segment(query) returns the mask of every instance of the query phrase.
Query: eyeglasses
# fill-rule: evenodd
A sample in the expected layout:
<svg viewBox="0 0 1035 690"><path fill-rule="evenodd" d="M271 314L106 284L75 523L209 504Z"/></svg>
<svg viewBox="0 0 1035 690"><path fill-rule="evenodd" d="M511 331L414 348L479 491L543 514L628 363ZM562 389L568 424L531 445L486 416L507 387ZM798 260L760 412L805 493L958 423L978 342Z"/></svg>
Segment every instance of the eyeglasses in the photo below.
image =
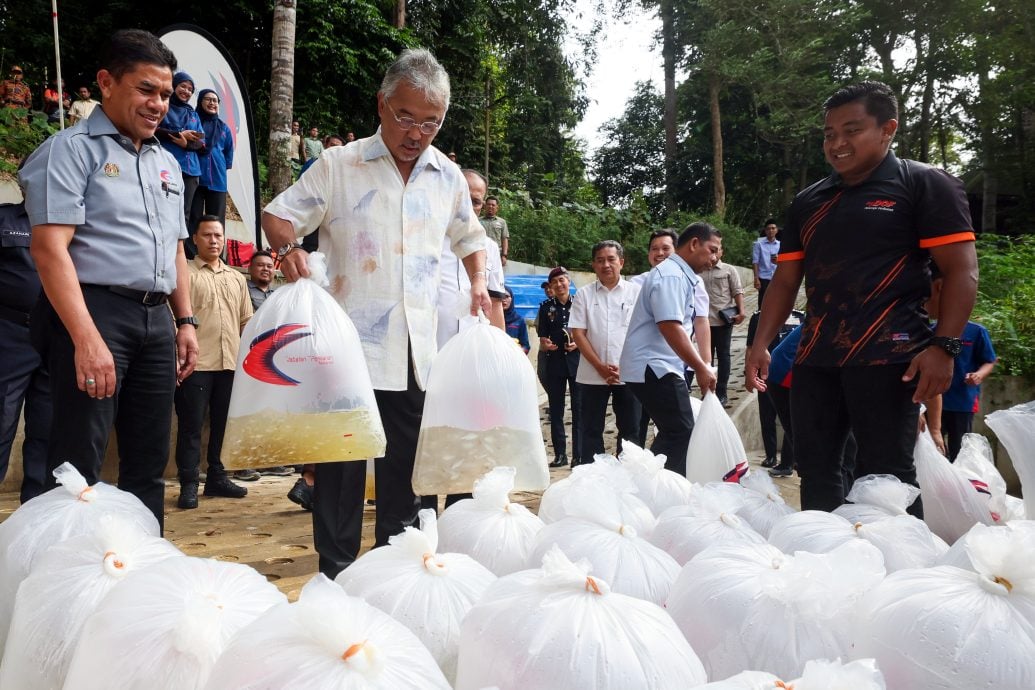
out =
<svg viewBox="0 0 1035 690"><path fill-rule="evenodd" d="M436 134L441 127L441 123L432 121L427 121L419 123L411 117L398 117L391 105L385 97L384 102L389 109L398 126L405 131L409 131L416 126L422 134L430 136Z"/></svg>
<svg viewBox="0 0 1035 690"><path fill-rule="evenodd" d="M218 97L212 96L206 96L205 98L201 99L201 102L210 102L219 103L219 101Z"/></svg>

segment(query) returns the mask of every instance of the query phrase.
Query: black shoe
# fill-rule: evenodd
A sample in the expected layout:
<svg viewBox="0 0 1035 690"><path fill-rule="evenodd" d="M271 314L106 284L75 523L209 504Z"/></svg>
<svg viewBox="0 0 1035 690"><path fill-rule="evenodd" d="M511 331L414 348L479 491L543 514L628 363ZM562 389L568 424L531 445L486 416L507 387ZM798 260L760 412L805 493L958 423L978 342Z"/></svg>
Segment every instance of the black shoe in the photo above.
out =
<svg viewBox="0 0 1035 690"><path fill-rule="evenodd" d="M213 497L244 498L248 492L246 488L235 484L228 478L224 476L217 478L211 478L206 481L204 492L205 496Z"/></svg>
<svg viewBox="0 0 1035 690"><path fill-rule="evenodd" d="M777 464L777 457L768 457L761 463L761 467L766 468L774 468Z"/></svg>
<svg viewBox="0 0 1035 690"><path fill-rule="evenodd" d="M258 470L259 475L278 476L290 476L294 473L291 468L283 466L274 466L276 467L262 468Z"/></svg>
<svg viewBox="0 0 1035 690"><path fill-rule="evenodd" d="M729 404L727 396L719 396L719 401L724 408L728 408L732 406Z"/></svg>
<svg viewBox="0 0 1035 690"><path fill-rule="evenodd" d="M287 497L306 511L312 511L313 501L313 487L307 484L304 478L299 478L288 493Z"/></svg>
<svg viewBox="0 0 1035 690"><path fill-rule="evenodd" d="M177 503L177 507L181 509L196 509L198 506L198 483L181 484L180 494Z"/></svg>
<svg viewBox="0 0 1035 690"><path fill-rule="evenodd" d="M565 454L561 454L556 456L554 461L549 464L549 468L558 468L563 467L568 465L568 459Z"/></svg>
<svg viewBox="0 0 1035 690"><path fill-rule="evenodd" d="M260 473L253 469L243 469L235 472L234 471L233 478L239 481L257 481L260 477Z"/></svg>
<svg viewBox="0 0 1035 690"><path fill-rule="evenodd" d="M783 468L777 467L769 470L769 475L772 477L789 477L793 474L793 470L789 468Z"/></svg>

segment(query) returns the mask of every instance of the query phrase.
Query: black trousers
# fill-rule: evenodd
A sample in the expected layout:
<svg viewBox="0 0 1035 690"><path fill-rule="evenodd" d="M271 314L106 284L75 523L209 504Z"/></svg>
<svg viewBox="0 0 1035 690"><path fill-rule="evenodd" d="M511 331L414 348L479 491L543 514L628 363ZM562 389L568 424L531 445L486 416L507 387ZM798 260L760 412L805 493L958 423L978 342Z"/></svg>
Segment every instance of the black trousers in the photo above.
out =
<svg viewBox="0 0 1035 690"><path fill-rule="evenodd" d="M911 400L916 382L905 383L900 380L908 364L849 367L818 367L795 365L791 399L792 422L795 433L795 457L801 478L801 509L832 511L844 502L845 480L842 468L845 461L842 457L849 432L853 433L858 448L854 476L873 474L892 474L907 484L917 485L913 453L916 438L919 407ZM922 518L922 505L919 498L908 510L912 514Z"/></svg>
<svg viewBox="0 0 1035 690"><path fill-rule="evenodd" d="M790 389L774 383L767 388L766 394L759 394L759 398L768 397L775 411L784 432L784 436L780 454L780 461L776 468L792 470L795 466L793 439L793 427L791 418L790 399ZM767 457L772 457L767 450Z"/></svg>
<svg viewBox="0 0 1035 690"><path fill-rule="evenodd" d="M194 198L198 189L200 180L199 176L194 176L182 175L183 182L184 208L185 218L189 219L191 216ZM193 227L188 226L188 236L184 241L184 245L185 253L188 259L192 259L197 253L197 249L193 241Z"/></svg>
<svg viewBox="0 0 1035 690"><path fill-rule="evenodd" d="M654 421L657 428L657 433L651 447L651 451L656 454L664 454L666 458L665 468L686 476L686 457L688 445L694 425L694 420L685 378L681 374L669 373L659 379L648 365L645 371L645 381L641 383L626 383L642 405L643 409Z"/></svg>
<svg viewBox="0 0 1035 690"><path fill-rule="evenodd" d="M733 330L733 325L724 325L722 326L710 326L712 354L717 361L717 375L716 394L720 399L727 398L727 388L731 370L731 342Z"/></svg>
<svg viewBox="0 0 1035 690"><path fill-rule="evenodd" d="M575 373L578 367L579 355L575 352L565 355L550 351L547 358L543 384L547 394L550 414L551 439L556 457L566 453L567 445L567 434L564 419L566 391L570 391L572 427L572 450L571 457L575 462L584 459L582 445L582 413L581 392L575 380Z"/></svg>
<svg viewBox="0 0 1035 690"><path fill-rule="evenodd" d="M194 194L191 206L188 210L188 231L193 234L197 227L201 216L209 214L219 216L221 223L225 226L227 192L214 191L199 185Z"/></svg>
<svg viewBox="0 0 1035 690"><path fill-rule="evenodd" d="M621 452L623 438L638 443L640 420L640 405L634 394L623 385L596 385L579 383L582 408L581 422L582 426L582 461L591 462L596 454L601 454L605 452L603 436L608 402L610 399L615 416L618 433L616 454Z"/></svg>
<svg viewBox="0 0 1035 690"><path fill-rule="evenodd" d="M209 441L206 454L208 467L207 474L208 479L220 479L227 475L220 458L226 426L234 375L232 370L216 371L196 371L177 387L175 395L175 408L177 416L177 438L175 456L180 484L198 483L200 474L201 444L203 423L207 412L210 425Z"/></svg>
<svg viewBox="0 0 1035 690"><path fill-rule="evenodd" d="M758 301L757 299L758 308L760 311L763 304L764 298L765 293L772 279L764 279L760 278L759 281L760 285L758 291Z"/></svg>
<svg viewBox="0 0 1035 690"><path fill-rule="evenodd" d="M947 437L947 444L946 448L949 460L954 462L961 449L963 435L972 432L972 427L974 415L972 412L962 412L943 410L941 415L942 433Z"/></svg>
<svg viewBox="0 0 1035 690"><path fill-rule="evenodd" d="M757 402L762 439L766 458L777 458L777 410L771 397L761 392L757 397Z"/></svg>
<svg viewBox="0 0 1035 690"><path fill-rule="evenodd" d="M48 450L47 489L55 487L52 469L67 461L77 468L91 485L99 480L111 429L116 430L119 458L118 487L137 496L156 517L161 526L164 522L164 470L168 461L176 371L175 332L172 314L167 303L149 307L101 288L84 286L83 293L87 307L97 328L113 356L117 380L115 396L105 399L93 399L79 389L76 382L75 349L69 334L46 298L41 298L32 316L32 339L38 349L44 341L51 375L54 420L58 420L57 433L51 435Z"/></svg>
<svg viewBox="0 0 1035 690"><path fill-rule="evenodd" d="M31 345L28 325L0 318L0 358L3 362L0 372L0 481L5 477L9 466L10 454L16 434L18 422L24 407L24 442L22 448L23 479L20 490L20 502L25 502L44 492L47 472L47 448L51 434L52 412L49 371L43 364L40 354Z"/></svg>
<svg viewBox="0 0 1035 690"><path fill-rule="evenodd" d="M374 391L387 439L386 455L375 460L376 517L375 547L386 545L389 538L415 523L420 503L412 488L412 476L425 395L417 386L411 364L406 391ZM316 464L313 515L314 544L319 556L319 571L332 579L357 558L361 543L366 471L365 462L352 461Z"/></svg>

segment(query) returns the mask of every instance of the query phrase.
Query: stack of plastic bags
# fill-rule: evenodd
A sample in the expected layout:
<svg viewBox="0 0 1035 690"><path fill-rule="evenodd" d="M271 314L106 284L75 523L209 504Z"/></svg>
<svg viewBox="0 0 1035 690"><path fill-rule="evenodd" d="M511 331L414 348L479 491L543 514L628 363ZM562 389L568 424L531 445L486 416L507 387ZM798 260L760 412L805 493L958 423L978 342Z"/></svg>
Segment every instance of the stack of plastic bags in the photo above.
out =
<svg viewBox="0 0 1035 690"><path fill-rule="evenodd" d="M210 671L232 636L272 606L286 601L284 595L255 570L244 565L190 557L166 559L127 579L109 592L86 623L67 675L65 688L79 690L127 690L146 687L150 690L200 690L205 687Z"/></svg>
<svg viewBox="0 0 1035 690"><path fill-rule="evenodd" d="M710 678L727 678L746 669L770 672L781 678L798 678L807 662L816 659L850 658L853 651L852 642L860 621L858 613L859 602L863 595L881 582L885 574L880 551L858 539L823 555L801 552L788 556L769 544L735 544L712 546L687 563L674 584L665 606L701 660Z"/></svg>
<svg viewBox="0 0 1035 690"><path fill-rule="evenodd" d="M568 505L570 496L595 496L601 493L613 493L619 501L622 523L633 526L642 536L650 533L656 521L655 515L648 505L636 495L637 487L632 475L617 459L609 455L597 455L593 463L580 465L573 469L571 475L550 485L541 498L538 515L544 523L549 524L571 515Z"/></svg>
<svg viewBox="0 0 1035 690"><path fill-rule="evenodd" d="M987 426L995 432L998 438L1008 452L1023 487L1025 515L1030 519L1035 519L1035 400L1003 410L997 410L987 415L984 420Z"/></svg>
<svg viewBox="0 0 1035 690"><path fill-rule="evenodd" d="M147 534L157 537L161 530L153 514L133 495L101 482L90 487L82 476L70 463L64 463L53 472L60 487L32 499L19 508L0 525L0 645L5 643L18 588L22 581L32 570L37 559L50 547L74 536L92 533L105 515L115 514L136 525Z"/></svg>
<svg viewBox="0 0 1035 690"><path fill-rule="evenodd" d="M864 598L862 622L856 654L875 658L890 687L914 690L938 690L984 688L999 690L1029 690L1035 686L1035 533L997 528L984 530L980 539L971 539L966 547L974 572L950 566L900 571L891 575Z"/></svg>
<svg viewBox="0 0 1035 690"><path fill-rule="evenodd" d="M920 495L920 489L904 482L892 475L866 475L855 480L846 498L848 502L832 511L852 523L861 523L866 524L890 517L908 515L907 510Z"/></svg>
<svg viewBox="0 0 1035 690"><path fill-rule="evenodd" d="M323 575L316 575L302 590L297 602L275 606L239 632L231 641L211 672L206 690L266 690L295 688L307 690L400 690L404 688L420 688L424 690L449 690L450 686L429 652L410 630L390 616L360 599L350 596Z"/></svg>
<svg viewBox="0 0 1035 690"><path fill-rule="evenodd" d="M693 688L707 682L702 665L667 613L660 606L611 591L607 582L590 573L587 563L574 564L555 548L543 558L542 569L525 571L498 579L466 616L462 628L456 690L478 690L494 686L502 690L569 690L589 688L596 690L629 690L633 688Z"/></svg>
<svg viewBox="0 0 1035 690"><path fill-rule="evenodd" d="M515 469L510 467L500 467L492 470L474 484L473 498L461 500L447 508L438 519L439 548L442 552L466 553L499 577L525 568L536 535L543 526L542 520L524 506L509 500L509 494L513 488Z"/></svg>
<svg viewBox="0 0 1035 690"><path fill-rule="evenodd" d="M769 542L787 554L805 550L812 553L828 553L843 544L857 540L867 541L881 551L887 571L892 572L908 568L932 567L947 549L946 545L934 536L924 522L910 515L889 517L866 524L860 523L852 524L839 515L818 511L804 511L787 516L775 524L769 538Z"/></svg>
<svg viewBox="0 0 1035 690"><path fill-rule="evenodd" d="M65 684L65 678L84 625L104 597L127 577L145 571L150 566L169 558L185 556L166 540L148 534L137 525L116 514L106 514L101 517L94 531L71 538L49 548L37 559L32 571L19 587L10 630L0 670L0 687L23 690L60 690Z"/></svg>
<svg viewBox="0 0 1035 690"><path fill-rule="evenodd" d="M670 587L679 571L679 565L669 554L645 540L641 526L625 522L630 495L615 491L614 485L599 476L591 476L578 481L564 499L564 508L568 516L547 525L537 535L528 567L540 562L555 544L570 560L587 559L592 565L594 573L610 583L613 591L661 604L665 601ZM653 528L653 517L649 516L646 532L648 538Z"/></svg>
<svg viewBox="0 0 1035 690"><path fill-rule="evenodd" d="M388 546L368 551L337 576L336 581L349 595L358 597L388 614L411 630L428 649L448 679L454 678L460 633L460 624L467 612L496 578L494 574L468 555L456 553L437 553L438 539L434 510L422 510L419 514L421 530L409 527L402 533L391 537Z"/></svg>

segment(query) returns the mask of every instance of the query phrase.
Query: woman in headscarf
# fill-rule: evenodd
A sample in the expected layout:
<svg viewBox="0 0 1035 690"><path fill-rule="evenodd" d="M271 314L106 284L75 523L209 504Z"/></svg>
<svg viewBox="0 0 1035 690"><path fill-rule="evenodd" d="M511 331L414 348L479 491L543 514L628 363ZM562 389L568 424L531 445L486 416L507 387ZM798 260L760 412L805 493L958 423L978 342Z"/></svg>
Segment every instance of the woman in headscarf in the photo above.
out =
<svg viewBox="0 0 1035 690"><path fill-rule="evenodd" d="M228 125L219 118L220 99L213 89L203 89L198 93L197 104L197 111L204 137L204 147L197 151L200 169L199 186L195 194L190 213L189 229L194 230L200 218L204 215L209 214L218 216L225 226L227 187L227 170L232 167L234 155L234 142L233 135Z"/></svg>
<svg viewBox="0 0 1035 690"><path fill-rule="evenodd" d="M504 289L507 293L502 302L506 329L506 333L518 342L526 354L529 352L530 348L527 325L524 319L515 308L514 303L513 290L508 286L504 286Z"/></svg>
<svg viewBox="0 0 1035 690"><path fill-rule="evenodd" d="M178 189L168 181L162 181L164 193L183 194L185 216L190 214L193 198L199 184L200 168L197 152L205 143L200 118L189 102L194 92L194 81L190 75L182 71L176 73L173 78L173 93L170 98L170 106L167 114L157 129L156 134L164 147L172 153L179 163L182 173L182 187ZM185 244L185 249L193 245L189 240ZM188 255L192 257L194 252L190 251Z"/></svg>

